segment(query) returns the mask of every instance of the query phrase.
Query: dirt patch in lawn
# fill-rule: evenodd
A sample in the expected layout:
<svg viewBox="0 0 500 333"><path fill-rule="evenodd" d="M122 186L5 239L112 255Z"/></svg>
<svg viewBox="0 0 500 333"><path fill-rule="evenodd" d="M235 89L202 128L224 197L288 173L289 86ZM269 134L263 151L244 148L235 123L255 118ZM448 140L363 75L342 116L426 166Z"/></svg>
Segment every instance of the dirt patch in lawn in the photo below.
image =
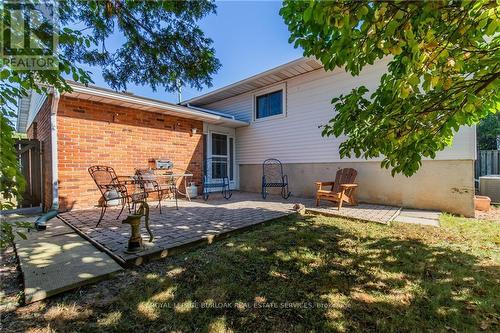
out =
<svg viewBox="0 0 500 333"><path fill-rule="evenodd" d="M477 219L493 221L499 222L500 224L500 207L498 206L492 206L490 210L486 212L476 210L475 215Z"/></svg>
<svg viewBox="0 0 500 333"><path fill-rule="evenodd" d="M13 246L1 251L0 276L0 314L10 311L18 307L22 300L22 278Z"/></svg>

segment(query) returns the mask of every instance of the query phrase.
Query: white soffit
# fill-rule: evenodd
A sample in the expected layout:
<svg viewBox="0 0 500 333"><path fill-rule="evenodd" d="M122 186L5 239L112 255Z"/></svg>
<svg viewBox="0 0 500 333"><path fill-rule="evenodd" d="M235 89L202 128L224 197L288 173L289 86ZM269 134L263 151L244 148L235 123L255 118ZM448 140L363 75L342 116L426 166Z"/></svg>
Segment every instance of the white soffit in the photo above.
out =
<svg viewBox="0 0 500 333"><path fill-rule="evenodd" d="M253 76L224 87L215 90L206 94L182 102L183 105L189 104L198 105L205 105L224 99L255 90L274 84L281 82L299 75L323 68L323 65L317 59L303 57Z"/></svg>

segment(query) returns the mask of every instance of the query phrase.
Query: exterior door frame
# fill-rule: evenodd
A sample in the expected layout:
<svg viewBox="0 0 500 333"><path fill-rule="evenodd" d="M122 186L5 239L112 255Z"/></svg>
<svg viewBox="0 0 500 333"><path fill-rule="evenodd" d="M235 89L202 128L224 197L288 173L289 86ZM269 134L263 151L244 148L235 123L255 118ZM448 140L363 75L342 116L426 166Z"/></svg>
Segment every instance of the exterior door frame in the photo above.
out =
<svg viewBox="0 0 500 333"><path fill-rule="evenodd" d="M206 158L219 157L227 157L223 155L212 155L212 134L216 134L223 135L227 137L227 154L228 162L227 169L228 178L230 178L230 166L231 162L230 159L231 155L230 146L230 139L233 139L232 155L233 171L233 180L229 179L230 187L233 190L237 188L238 180L237 178L238 176L236 161L235 154L236 156L236 137L226 132L221 131L217 130L209 129L206 134L207 141L206 146L207 154ZM217 189L213 189L213 191L217 191Z"/></svg>

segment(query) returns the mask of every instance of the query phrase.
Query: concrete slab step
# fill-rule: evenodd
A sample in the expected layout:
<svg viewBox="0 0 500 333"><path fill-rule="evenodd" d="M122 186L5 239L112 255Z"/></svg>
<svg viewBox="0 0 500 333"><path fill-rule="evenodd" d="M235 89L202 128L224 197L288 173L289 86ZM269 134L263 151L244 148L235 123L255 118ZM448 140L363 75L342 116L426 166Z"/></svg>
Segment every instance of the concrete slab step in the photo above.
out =
<svg viewBox="0 0 500 333"><path fill-rule="evenodd" d="M47 230L38 232L34 231L28 233L26 240L16 240L16 249L24 279L25 297L25 302L29 303L44 299L53 295L104 279L123 268L105 253L98 250L56 217L47 223Z"/></svg>
<svg viewBox="0 0 500 333"><path fill-rule="evenodd" d="M416 217L400 215L396 217L395 217L393 221L395 222L406 223L424 225L426 225L438 227L440 226L439 221L435 219Z"/></svg>
<svg viewBox="0 0 500 333"><path fill-rule="evenodd" d="M400 215L403 216L418 218L430 219L435 220L439 220L439 218L441 213L437 211L420 210L405 208L401 210Z"/></svg>

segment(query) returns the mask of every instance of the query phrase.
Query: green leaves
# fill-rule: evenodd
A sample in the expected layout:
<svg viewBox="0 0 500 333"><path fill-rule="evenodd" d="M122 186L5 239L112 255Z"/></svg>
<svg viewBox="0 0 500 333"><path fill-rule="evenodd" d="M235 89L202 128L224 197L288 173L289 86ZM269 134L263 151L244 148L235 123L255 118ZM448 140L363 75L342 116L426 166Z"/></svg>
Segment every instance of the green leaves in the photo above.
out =
<svg viewBox="0 0 500 333"><path fill-rule="evenodd" d="M179 84L199 89L212 84L212 76L221 66L215 55L212 39L206 37L197 24L197 20L215 11L215 3L207 0L197 1L124 1L118 6L113 2L72 0L74 15L69 15L68 22L83 21L87 27L91 27L91 38L96 44L82 52L74 52L78 61L101 67L104 79L113 89L126 90L127 84L148 85L154 90L160 87L168 91L177 91ZM111 50L105 47L107 40L116 30L125 37L125 41Z"/></svg>
<svg viewBox="0 0 500 333"><path fill-rule="evenodd" d="M25 232L19 230L27 229L32 227L31 223L27 222L20 222L22 221L13 222L3 221L3 219L0 223L0 250L10 246L16 235L20 238L27 239Z"/></svg>
<svg viewBox="0 0 500 333"><path fill-rule="evenodd" d="M10 74L10 71L7 69L5 69L1 71L0 74L0 79L3 80L4 80L8 78Z"/></svg>
<svg viewBox="0 0 500 333"><path fill-rule="evenodd" d="M312 18L313 8L314 7L309 7L304 11L303 18L304 22L308 22Z"/></svg>
<svg viewBox="0 0 500 333"><path fill-rule="evenodd" d="M498 135L500 135L500 113L492 114L490 113L487 117L482 120L478 126L477 133L478 131L478 149L489 150L497 149L497 145Z"/></svg>
<svg viewBox="0 0 500 333"><path fill-rule="evenodd" d="M409 176L415 173L421 165L422 157L435 158L436 152L442 150L452 143L454 134L461 126L474 124L492 112L500 112L500 2L482 0L458 2L440 1L402 2L334 2L314 1L308 2L287 0L280 11L291 33L290 41L303 48L305 56L314 56L322 62L327 71L340 66L353 75L358 75L365 66L387 56L391 57L386 73L381 79L378 87L368 96L366 87L354 88L349 95L336 96L332 100L336 113L322 131L323 136L347 136L346 140L340 146L341 157L355 156L367 158L383 157L382 167L391 169L392 174L401 173Z"/></svg>
<svg viewBox="0 0 500 333"><path fill-rule="evenodd" d="M396 30L397 29L399 25L397 21L396 20L392 20L388 22L386 28L386 35L393 35Z"/></svg>

